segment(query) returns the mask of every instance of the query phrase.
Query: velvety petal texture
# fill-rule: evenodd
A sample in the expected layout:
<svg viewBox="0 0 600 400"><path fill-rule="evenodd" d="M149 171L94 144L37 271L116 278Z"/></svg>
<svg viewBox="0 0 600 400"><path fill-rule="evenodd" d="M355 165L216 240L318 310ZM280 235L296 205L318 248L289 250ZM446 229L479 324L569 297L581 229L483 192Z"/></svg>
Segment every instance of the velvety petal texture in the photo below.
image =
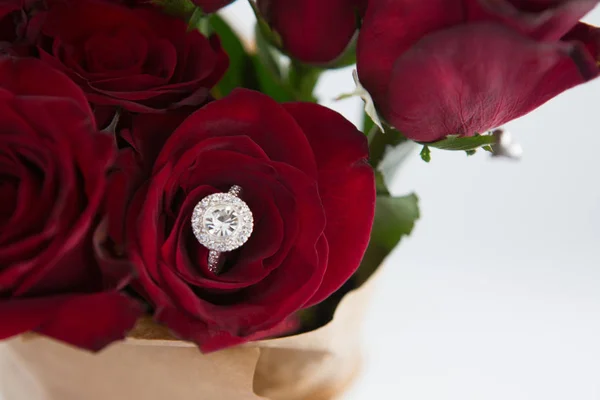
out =
<svg viewBox="0 0 600 400"><path fill-rule="evenodd" d="M360 81L372 96L382 116L409 138L424 142L437 141L451 134L469 136L492 129L529 112L565 90L595 78L600 74L598 59L598 29L577 21L597 4L597 0L435 0L426 3L414 0L372 0L364 19L358 45L358 69Z"/></svg>
<svg viewBox="0 0 600 400"><path fill-rule="evenodd" d="M129 7L117 3L88 0L74 2L62 0L50 0L48 10L37 15L34 20L40 27L40 33L37 43L40 58L68 75L84 90L90 102L96 106L122 107L126 110L139 113L154 113L183 107L198 106L206 102L210 88L222 77L228 65L228 59L221 47L217 37L207 38L197 31L188 31L184 21L167 15L155 7Z"/></svg>
<svg viewBox="0 0 600 400"><path fill-rule="evenodd" d="M96 131L93 116L83 92L64 75L38 60L1 57L0 62L0 194L0 307L0 339L33 330L90 350L98 350L113 341L123 338L142 311L138 304L117 292L123 282L110 279L95 261L92 240L94 222L106 188L106 173L113 157L112 138ZM131 274L128 270L118 275L120 280Z"/></svg>
<svg viewBox="0 0 600 400"><path fill-rule="evenodd" d="M366 0L257 0L257 4L262 14L271 26L282 38L284 50L293 57L303 62L317 64L323 64L333 61L341 55L348 46L357 32L358 22L366 7Z"/></svg>
<svg viewBox="0 0 600 400"><path fill-rule="evenodd" d="M180 337L197 342L203 351L212 351L267 335L284 328L281 324L297 311L320 301L340 287L358 267L368 243L374 212L375 193L373 172L367 161L368 148L364 135L340 115L319 105L299 103L280 105L261 93L240 89L225 98L206 105L186 119L165 142L157 157L153 145L140 148L144 161L154 158L152 170L135 191L124 189L121 193L132 192L124 214L116 202L107 212L113 227L121 225L126 214L125 231L128 255L135 265L139 277L136 288L155 308L155 318L168 326ZM191 226L192 212L197 203L210 194L227 191L233 184L243 187L242 197L253 213L254 229L248 241L237 250L224 253L224 269L216 275L207 267L208 250L195 239ZM139 174L140 169L123 167L122 171L132 170ZM133 135L134 142L143 131L138 130Z"/></svg>

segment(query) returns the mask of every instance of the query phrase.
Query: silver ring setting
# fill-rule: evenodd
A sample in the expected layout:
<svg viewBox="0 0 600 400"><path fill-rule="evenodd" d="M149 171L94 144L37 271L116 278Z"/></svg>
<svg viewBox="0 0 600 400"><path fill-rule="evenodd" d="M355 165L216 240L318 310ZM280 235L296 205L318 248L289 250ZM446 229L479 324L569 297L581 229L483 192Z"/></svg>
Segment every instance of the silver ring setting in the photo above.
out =
<svg viewBox="0 0 600 400"><path fill-rule="evenodd" d="M253 230L253 216L249 207L240 197L242 190L241 186L233 185L227 193L215 193L204 198L195 206L191 220L192 230L199 243L209 249L208 264L209 270L215 274L219 272L220 262L220 253L235 250L247 242Z"/></svg>

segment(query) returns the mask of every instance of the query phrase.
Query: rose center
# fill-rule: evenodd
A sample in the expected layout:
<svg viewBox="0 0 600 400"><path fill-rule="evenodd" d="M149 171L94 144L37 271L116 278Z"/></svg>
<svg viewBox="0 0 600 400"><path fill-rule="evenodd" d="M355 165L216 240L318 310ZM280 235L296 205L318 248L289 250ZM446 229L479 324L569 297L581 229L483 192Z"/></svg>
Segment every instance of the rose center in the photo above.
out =
<svg viewBox="0 0 600 400"><path fill-rule="evenodd" d="M0 203L3 207L0 207L0 224L5 223L12 215L16 207L17 202L18 186L18 181L12 177L6 176L0 173Z"/></svg>

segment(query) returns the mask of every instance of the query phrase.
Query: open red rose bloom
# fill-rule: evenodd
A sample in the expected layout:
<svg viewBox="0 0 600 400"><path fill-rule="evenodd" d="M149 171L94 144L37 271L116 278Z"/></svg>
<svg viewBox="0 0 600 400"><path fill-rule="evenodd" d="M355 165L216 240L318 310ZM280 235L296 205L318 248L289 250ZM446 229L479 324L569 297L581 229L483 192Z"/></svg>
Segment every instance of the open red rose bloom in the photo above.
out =
<svg viewBox="0 0 600 400"><path fill-rule="evenodd" d="M367 161L367 146L364 136L350 123L335 113L317 105L298 103L279 105L264 95L249 91L236 91L227 98L209 104L185 120L167 140L153 164L150 176L135 191L126 213L127 249L139 275L139 289L156 308L156 318L170 327L178 336L196 341L203 350L213 350L244 341L262 331L271 330L299 309L318 303L342 285L358 267L369 239L374 200L373 172ZM204 198L214 193L225 192L235 184L243 189L241 196L253 213L254 227L248 242L238 250L226 253L223 272L216 274L208 268L208 249L199 244L190 227L194 207ZM342 144L337 152L330 151L337 143ZM136 171L130 164L125 170ZM121 214L117 208L117 225Z"/></svg>
<svg viewBox="0 0 600 400"><path fill-rule="evenodd" d="M0 60L0 196L2 206L0 214L0 316L2 320L0 339L31 330L37 331L85 348L97 350L114 340L123 338L142 310L137 303L116 291L124 286L127 272L119 276L102 270L96 261L92 244L93 225L106 188L106 174L113 157L111 138L97 132L89 105L80 89L63 74L36 60L4 58Z"/></svg>
<svg viewBox="0 0 600 400"><path fill-rule="evenodd" d="M380 168L388 146L413 140L428 146L451 135L456 140L484 133L531 111L553 97L600 74L600 30L579 20L599 2L591 0L257 0L254 10L258 19L256 47L236 37L236 28L213 13L234 1L210 0L4 0L0 6L0 340L33 331L94 351L125 337L144 315L167 327L177 338L194 342L206 353L261 338L313 330L330 321L341 298L364 282L411 229L419 215L416 196L394 197ZM349 65L358 62L359 91L372 111L378 113L385 125L363 133L337 112L315 103L315 86L324 69ZM498 143L486 142L492 152Z"/></svg>

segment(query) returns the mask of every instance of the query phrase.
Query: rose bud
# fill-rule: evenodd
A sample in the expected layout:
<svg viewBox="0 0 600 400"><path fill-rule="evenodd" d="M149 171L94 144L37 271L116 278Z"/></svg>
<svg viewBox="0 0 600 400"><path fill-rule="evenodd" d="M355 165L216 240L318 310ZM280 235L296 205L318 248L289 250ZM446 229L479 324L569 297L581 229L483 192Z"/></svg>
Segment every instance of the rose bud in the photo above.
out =
<svg viewBox="0 0 600 400"><path fill-rule="evenodd" d="M290 56L306 63L317 64L325 64L333 61L341 55L348 46L357 31L357 21L364 13L366 6L366 0L257 0L257 4L262 15L270 25L272 29L281 36L283 48Z"/></svg>
<svg viewBox="0 0 600 400"><path fill-rule="evenodd" d="M126 249L139 274L136 289L155 309L154 318L169 327L178 337L196 342L203 351L213 351L270 334L298 310L319 303L340 287L357 269L367 246L374 214L374 174L367 161L368 146L364 135L340 115L319 105L307 103L279 104L263 94L239 88L228 96L205 106L187 118L163 144L164 136L154 135L150 125L131 130L136 151L149 154L122 160L121 174L131 174L131 180L122 175L116 189L126 209L116 200L107 212L113 233L125 222ZM154 158L150 174L140 181L136 158L148 161ZM141 182L137 188L131 188L131 182ZM213 204L203 210L203 204Z"/></svg>
<svg viewBox="0 0 600 400"><path fill-rule="evenodd" d="M98 350L113 341L123 338L142 312L139 305L117 291L131 270L103 272L96 262L92 242L94 222L105 191L107 170L113 158L112 137L97 132L92 114L83 92L67 77L39 60L1 57L0 64L0 197L2 206L0 212L0 340L29 331L35 331L86 349Z"/></svg>
<svg viewBox="0 0 600 400"><path fill-rule="evenodd" d="M386 120L409 138L424 142L440 140L449 135L469 136L490 130L531 111L567 89L597 77L600 71L598 64L598 28L587 26L584 30L577 21L599 1L575 0L551 1L527 0L520 1L498 0L438 0L429 2L372 0L364 20L358 43L357 59L360 82L372 96L379 111Z"/></svg>
<svg viewBox="0 0 600 400"><path fill-rule="evenodd" d="M42 26L38 44L40 58L69 75L84 91L89 101L95 106L121 107L129 111L144 113L149 112L160 112L181 107L202 105L207 100L210 88L223 76L228 64L228 58L221 48L217 37L207 38L197 31L187 31L187 25L183 20L166 15L160 9L152 7L131 8L118 4L88 0L73 2L51 0L49 10L36 16L36 22Z"/></svg>

